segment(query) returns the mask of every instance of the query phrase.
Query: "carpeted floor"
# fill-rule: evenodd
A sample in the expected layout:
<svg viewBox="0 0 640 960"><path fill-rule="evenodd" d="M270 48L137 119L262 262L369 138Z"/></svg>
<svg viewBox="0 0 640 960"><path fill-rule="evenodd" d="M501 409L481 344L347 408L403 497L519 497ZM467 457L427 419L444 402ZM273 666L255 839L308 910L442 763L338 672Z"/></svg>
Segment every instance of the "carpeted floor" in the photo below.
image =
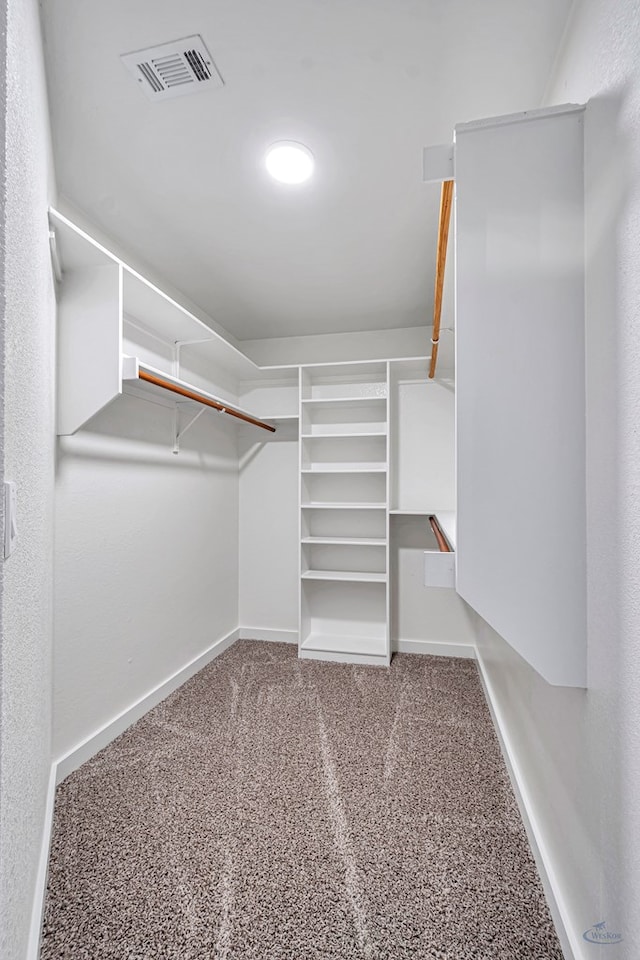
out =
<svg viewBox="0 0 640 960"><path fill-rule="evenodd" d="M302 960L423 960L558 960L562 958L472 660L398 655L389 669L299 661L294 646L241 640L58 787L41 959Z"/></svg>

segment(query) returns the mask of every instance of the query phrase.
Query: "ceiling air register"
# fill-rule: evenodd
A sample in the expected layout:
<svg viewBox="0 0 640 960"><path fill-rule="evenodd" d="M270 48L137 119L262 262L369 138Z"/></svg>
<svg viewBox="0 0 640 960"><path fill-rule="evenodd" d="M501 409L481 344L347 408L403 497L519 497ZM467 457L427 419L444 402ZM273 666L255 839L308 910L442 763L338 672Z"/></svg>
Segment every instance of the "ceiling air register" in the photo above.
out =
<svg viewBox="0 0 640 960"><path fill-rule="evenodd" d="M214 87L222 87L224 82L200 35L194 35L171 42L121 55L121 60L134 77L149 99L154 100L166 99L193 93Z"/></svg>

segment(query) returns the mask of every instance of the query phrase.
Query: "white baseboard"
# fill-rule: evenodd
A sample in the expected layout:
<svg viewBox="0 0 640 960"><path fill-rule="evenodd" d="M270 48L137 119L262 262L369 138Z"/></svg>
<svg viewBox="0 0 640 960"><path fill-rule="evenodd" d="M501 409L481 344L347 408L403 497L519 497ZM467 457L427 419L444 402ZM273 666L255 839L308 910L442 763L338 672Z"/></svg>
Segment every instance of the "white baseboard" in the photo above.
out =
<svg viewBox="0 0 640 960"><path fill-rule="evenodd" d="M52 763L50 770L47 790L40 852L38 862L27 950L26 960L38 960L40 953L40 944L46 894L50 848L53 824L54 807L56 783L56 764Z"/></svg>
<svg viewBox="0 0 640 960"><path fill-rule="evenodd" d="M151 709L159 703L235 642L239 638L240 632L238 628L226 636L218 640L202 653L94 732L56 761L56 782L60 783L66 777L114 739Z"/></svg>
<svg viewBox="0 0 640 960"><path fill-rule="evenodd" d="M294 644L298 643L298 630L249 627L239 627L239 639L251 639L272 642L281 642Z"/></svg>
<svg viewBox="0 0 640 960"><path fill-rule="evenodd" d="M496 732L540 877L559 940L566 960L585 960L580 935L575 932L562 888L540 823L514 746L496 696L480 650L476 648L476 658L483 687Z"/></svg>
<svg viewBox="0 0 640 960"><path fill-rule="evenodd" d="M475 657L475 646L472 644L459 644L448 642L444 642L425 640L407 640L399 639L393 644L393 652L474 659Z"/></svg>

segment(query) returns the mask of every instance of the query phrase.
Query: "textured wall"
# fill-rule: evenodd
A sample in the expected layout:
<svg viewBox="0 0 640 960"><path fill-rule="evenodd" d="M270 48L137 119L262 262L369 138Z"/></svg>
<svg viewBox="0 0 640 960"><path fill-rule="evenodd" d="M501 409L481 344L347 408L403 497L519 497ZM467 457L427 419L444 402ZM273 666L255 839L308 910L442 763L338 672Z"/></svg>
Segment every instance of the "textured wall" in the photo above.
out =
<svg viewBox="0 0 640 960"><path fill-rule="evenodd" d="M489 628L481 627L481 645L516 744L564 892L579 949L588 957L599 950L582 941L582 932L603 919L609 931L622 933L624 942L605 951L619 960L638 957L640 890L640 638L640 446L638 428L640 404L640 263L640 8L635 0L585 0L577 5L549 90L548 103L589 101L586 124L587 354L588 692L549 688Z"/></svg>
<svg viewBox="0 0 640 960"><path fill-rule="evenodd" d="M48 250L47 211L50 176L49 130L36 0L8 0L7 11L5 262L6 298L4 376L4 475L18 484L19 537L15 554L2 565L2 769L0 788L2 823L0 838L0 914L2 918L0 952L3 960L23 960L27 945L37 862L40 849L50 762L51 667L51 573L52 563L54 434L53 423L53 364L55 309Z"/></svg>

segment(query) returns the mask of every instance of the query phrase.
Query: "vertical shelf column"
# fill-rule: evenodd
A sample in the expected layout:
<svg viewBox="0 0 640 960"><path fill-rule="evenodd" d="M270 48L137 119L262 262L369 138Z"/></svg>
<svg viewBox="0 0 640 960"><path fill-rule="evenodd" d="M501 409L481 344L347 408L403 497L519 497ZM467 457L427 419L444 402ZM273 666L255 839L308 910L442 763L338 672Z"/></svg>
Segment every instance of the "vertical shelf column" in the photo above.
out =
<svg viewBox="0 0 640 960"><path fill-rule="evenodd" d="M387 362L320 365L301 368L300 389L300 657L388 665L390 657L388 614L389 565L388 548L388 366Z"/></svg>

